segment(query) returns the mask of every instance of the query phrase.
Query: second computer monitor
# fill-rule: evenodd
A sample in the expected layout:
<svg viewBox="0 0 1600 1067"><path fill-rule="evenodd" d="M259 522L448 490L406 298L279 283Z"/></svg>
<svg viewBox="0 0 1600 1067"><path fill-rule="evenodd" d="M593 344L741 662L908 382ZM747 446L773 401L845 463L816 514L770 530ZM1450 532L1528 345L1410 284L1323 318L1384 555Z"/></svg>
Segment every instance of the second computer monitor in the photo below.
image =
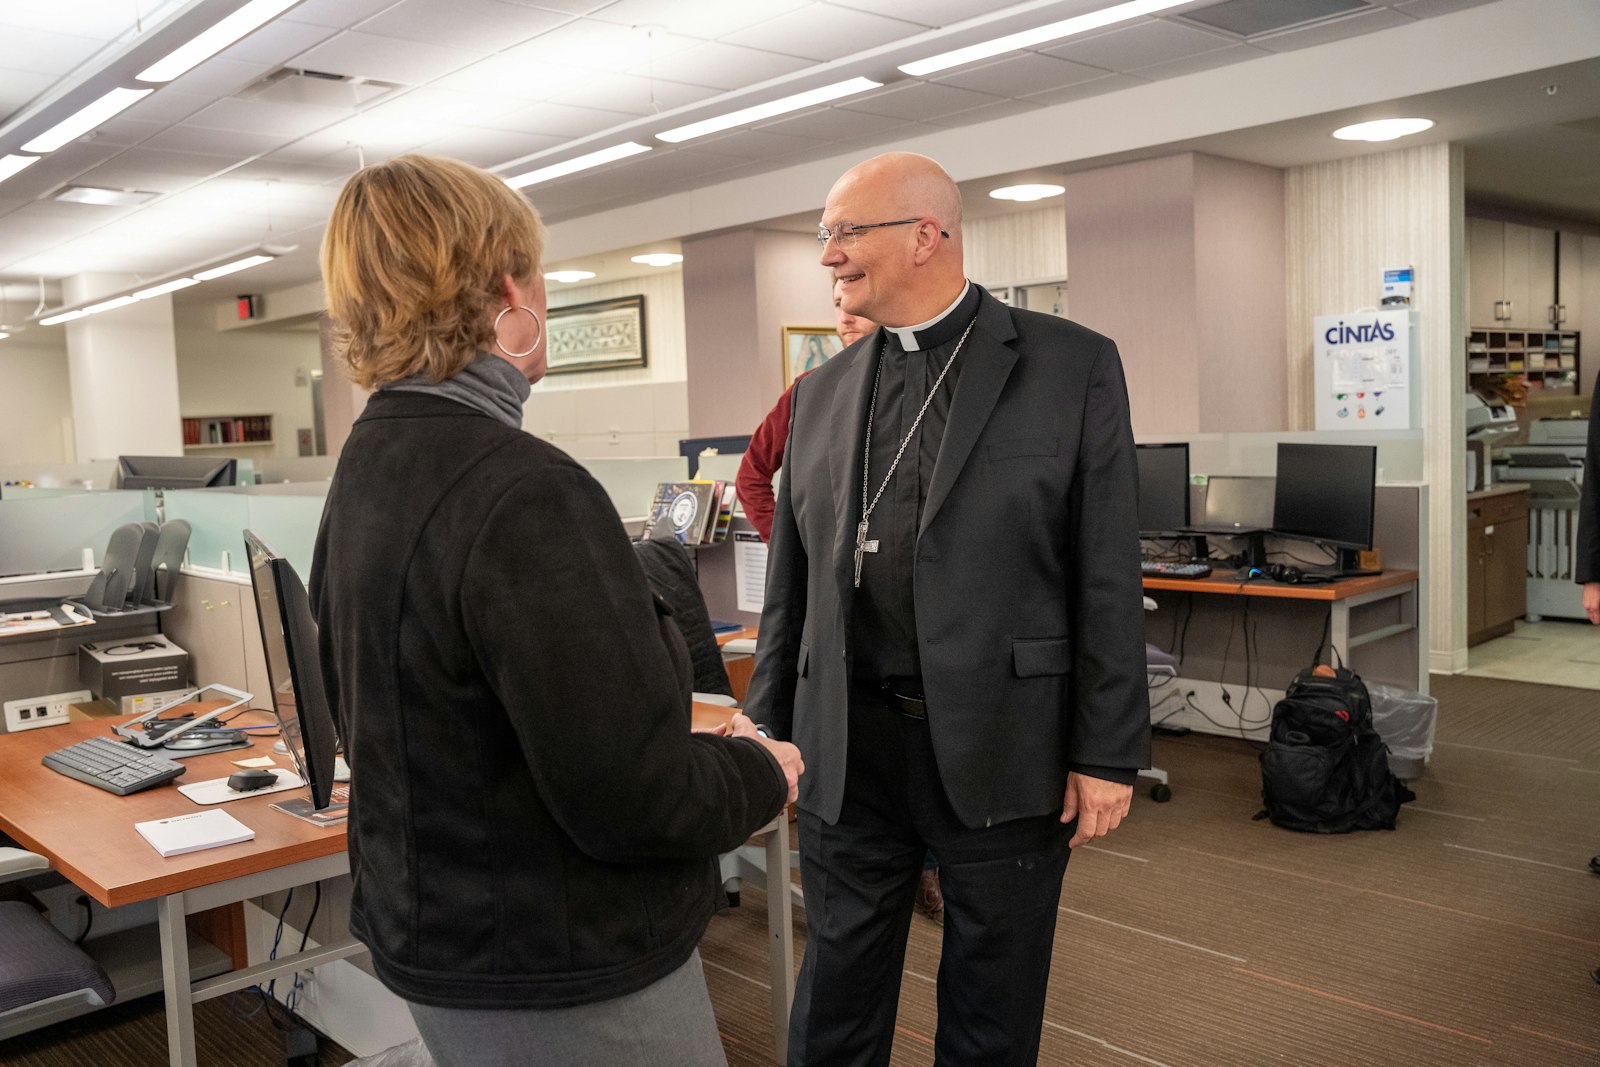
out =
<svg viewBox="0 0 1600 1067"><path fill-rule="evenodd" d="M1275 533L1315 541L1343 549L1367 549L1372 547L1375 490L1376 450L1375 446L1295 443L1279 443L1272 528Z"/></svg>
<svg viewBox="0 0 1600 1067"><path fill-rule="evenodd" d="M1275 479L1266 477L1232 476L1217 475L1209 477L1206 484L1205 507L1205 524L1208 529L1223 529L1230 527L1243 531L1265 530L1272 528L1275 502Z"/></svg>
<svg viewBox="0 0 1600 1067"><path fill-rule="evenodd" d="M1150 536L1179 531L1189 525L1189 460L1187 443L1139 445L1136 449L1138 466L1138 521L1141 535Z"/></svg>

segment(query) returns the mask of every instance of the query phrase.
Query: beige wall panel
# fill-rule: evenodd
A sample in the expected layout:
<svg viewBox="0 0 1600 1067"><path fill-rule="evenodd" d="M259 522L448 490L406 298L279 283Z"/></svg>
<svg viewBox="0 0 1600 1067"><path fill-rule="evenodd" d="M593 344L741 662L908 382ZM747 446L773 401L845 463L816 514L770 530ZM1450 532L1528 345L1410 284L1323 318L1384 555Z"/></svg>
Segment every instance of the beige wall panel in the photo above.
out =
<svg viewBox="0 0 1600 1067"><path fill-rule="evenodd" d="M969 220L962 226L966 273L970 279L984 286L997 286L1068 278L1068 251L1065 238L1066 210L1064 203L1014 213Z"/></svg>
<svg viewBox="0 0 1600 1067"><path fill-rule="evenodd" d="M756 315L756 231L745 230L683 241L684 266L683 271L684 317L687 343L688 429L692 437L751 433L770 408L773 397L771 376L758 373L754 359L763 346Z"/></svg>

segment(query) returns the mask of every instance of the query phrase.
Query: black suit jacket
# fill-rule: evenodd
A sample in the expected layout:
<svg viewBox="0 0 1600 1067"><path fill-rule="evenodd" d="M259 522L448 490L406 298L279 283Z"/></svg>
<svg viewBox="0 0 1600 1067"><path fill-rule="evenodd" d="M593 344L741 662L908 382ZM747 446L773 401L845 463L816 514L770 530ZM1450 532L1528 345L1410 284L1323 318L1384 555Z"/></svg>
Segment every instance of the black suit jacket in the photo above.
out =
<svg viewBox="0 0 1600 1067"><path fill-rule="evenodd" d="M962 822L973 828L1060 809L1069 767L1076 765L1138 769L1149 763L1149 709L1145 678L1135 456L1120 358L1112 341L1066 320L1007 307L983 292L921 519L913 574L917 628L932 739L945 790ZM807 764L798 803L832 824L838 818L844 790L851 660L848 637L867 407L884 334L877 330L796 385L789 441L776 503L757 665L746 707L800 747Z"/></svg>
<svg viewBox="0 0 1600 1067"><path fill-rule="evenodd" d="M1581 584L1600 581L1600 403L1592 403L1588 431L1584 479L1579 509L1575 580Z"/></svg>

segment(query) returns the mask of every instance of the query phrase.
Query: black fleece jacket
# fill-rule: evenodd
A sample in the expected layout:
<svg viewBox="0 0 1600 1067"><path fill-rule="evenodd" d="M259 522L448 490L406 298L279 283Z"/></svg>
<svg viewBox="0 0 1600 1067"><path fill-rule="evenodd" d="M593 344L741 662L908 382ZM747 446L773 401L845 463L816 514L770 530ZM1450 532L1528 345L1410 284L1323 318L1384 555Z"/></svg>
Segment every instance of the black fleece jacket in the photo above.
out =
<svg viewBox="0 0 1600 1067"><path fill-rule="evenodd" d="M681 637L660 614L613 506L599 485L573 460L549 444L448 399L418 393L374 394L343 449L318 536L311 583L326 686L353 774L349 842L354 883L352 930L370 947L378 977L400 997L423 1004L480 1008L556 1007L601 1001L639 990L687 960L713 911L717 886L715 854L734 848L781 809L786 791L780 767L756 742L690 735L689 664Z"/></svg>

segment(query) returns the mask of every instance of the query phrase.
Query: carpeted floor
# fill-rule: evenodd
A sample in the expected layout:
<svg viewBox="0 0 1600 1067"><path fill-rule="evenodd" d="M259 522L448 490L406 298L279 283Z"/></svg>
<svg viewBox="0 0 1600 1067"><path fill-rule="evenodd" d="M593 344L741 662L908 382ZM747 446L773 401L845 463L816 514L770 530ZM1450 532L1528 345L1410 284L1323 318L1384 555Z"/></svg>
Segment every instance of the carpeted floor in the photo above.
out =
<svg viewBox="0 0 1600 1067"><path fill-rule="evenodd" d="M1330 838L1298 834L1250 819L1260 808L1257 745L1202 735L1157 740L1156 763L1170 771L1175 799L1161 806L1139 793L1129 822L1098 846L1078 850L1066 875L1040 1063L1078 1067L1147 1067L1569 1065L1600 1063L1600 988L1588 973L1600 963L1600 879L1586 870L1587 859L1600 850L1600 692L1475 678L1435 677L1440 714L1434 756L1396 830ZM771 1063L764 971L764 899L747 886L744 907L718 918L701 948L733 1067ZM908 950L893 1065L931 1065L940 928L918 916Z"/></svg>
<svg viewBox="0 0 1600 1067"><path fill-rule="evenodd" d="M1156 762L1171 772L1174 799L1160 806L1139 792L1130 820L1102 845L1078 850L1066 876L1040 1062L1051 1067L1446 1067L1600 1064L1600 988L1588 973L1600 963L1600 881L1585 866L1600 849L1600 692L1469 677L1434 677L1441 710L1433 759L1396 831L1319 838L1251 820L1260 807L1257 745L1202 735L1157 740ZM758 886L745 885L743 906L715 919L701 948L731 1067L772 1063L764 899ZM0 1044L0 1063L10 1067L155 1067L167 1061L160 998L148 999ZM940 928L918 916L908 945L894 1066L931 1065ZM223 998L196 1008L201 1063L248 1066L282 1064L281 1043L263 1018L237 1020ZM321 1065L341 1064L349 1056L325 1042Z"/></svg>

